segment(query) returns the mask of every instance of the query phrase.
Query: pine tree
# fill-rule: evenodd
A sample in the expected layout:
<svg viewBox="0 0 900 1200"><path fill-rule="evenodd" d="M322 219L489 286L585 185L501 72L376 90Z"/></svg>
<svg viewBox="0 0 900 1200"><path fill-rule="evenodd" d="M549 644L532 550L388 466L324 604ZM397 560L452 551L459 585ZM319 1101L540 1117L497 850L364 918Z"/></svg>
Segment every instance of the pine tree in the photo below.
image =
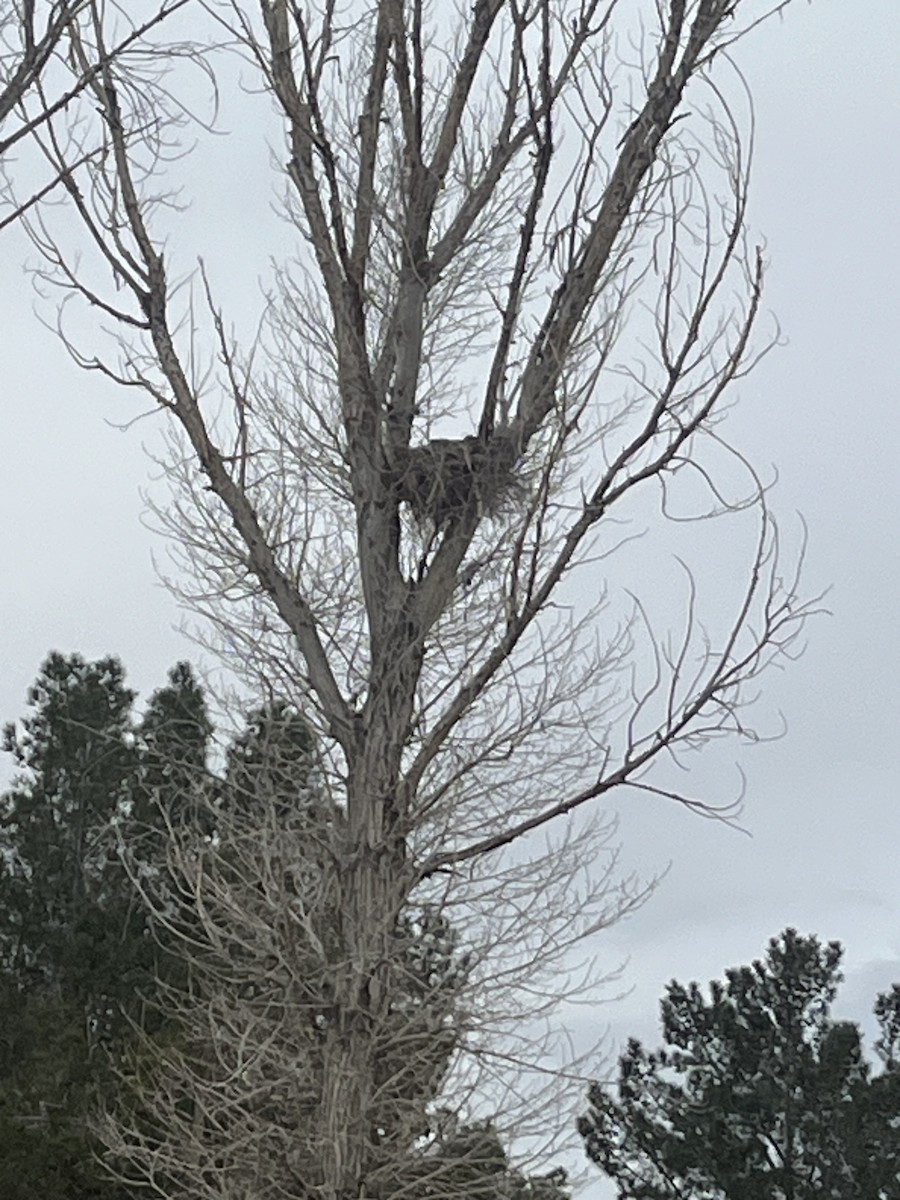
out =
<svg viewBox="0 0 900 1200"><path fill-rule="evenodd" d="M896 1200L900 1193L900 1077L892 1058L899 1030L900 991L879 999L875 1009L884 1032L878 1048L885 1070L873 1079L856 1024L832 1021L829 1014L840 980L841 946L788 930L770 942L765 960L726 972L726 982L711 981L708 1000L697 984L670 983L660 1008L664 1047L652 1054L632 1038L620 1060L617 1097L609 1096L598 1083L589 1090L589 1111L578 1123L588 1154L630 1200L801 1200Z"/></svg>
<svg viewBox="0 0 900 1200"><path fill-rule="evenodd" d="M206 698L188 662L180 662L169 671L167 685L155 691L150 698L138 726L137 737L140 761L139 782L132 799L131 813L134 825L159 826L159 806L169 807L190 796L205 775L213 727L208 714Z"/></svg>
<svg viewBox="0 0 900 1200"><path fill-rule="evenodd" d="M60 982L86 1000L105 986L96 976L96 944L104 939L105 917L101 903L108 864L106 839L100 835L123 809L135 771L136 758L129 734L134 693L125 687L122 667L114 658L88 664L79 656L50 655L28 697L31 713L18 725L5 727L2 749L13 756L19 773L11 790L1 799L5 867L0 882L0 952L4 966L23 981Z"/></svg>
<svg viewBox="0 0 900 1200"><path fill-rule="evenodd" d="M185 663L170 671L169 686L153 694L141 722L134 723L134 692L125 686L123 666L113 657L88 663L79 655L50 654L28 694L28 715L3 730L3 749L13 757L17 770L12 786L0 799L0 994L4 1030L0 1045L0 1194L6 1200L119 1195L96 1165L83 1118L98 1087L109 1087L111 1063L135 1021L142 1021L161 966L161 947L150 935L146 914L120 859L119 844L130 838L148 870L159 856L162 834L154 801L164 785L176 790L204 759L210 730L202 697ZM169 777L174 766L183 778Z"/></svg>

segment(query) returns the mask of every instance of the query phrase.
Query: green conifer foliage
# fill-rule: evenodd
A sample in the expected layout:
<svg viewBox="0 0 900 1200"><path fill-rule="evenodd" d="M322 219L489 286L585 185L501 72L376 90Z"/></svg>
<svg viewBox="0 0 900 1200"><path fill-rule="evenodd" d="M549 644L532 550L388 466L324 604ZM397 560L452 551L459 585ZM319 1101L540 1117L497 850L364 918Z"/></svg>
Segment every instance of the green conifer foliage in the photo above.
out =
<svg viewBox="0 0 900 1200"><path fill-rule="evenodd" d="M147 871L159 862L163 834L157 801L183 788L204 762L210 730L203 698L186 663L170 671L169 685L154 694L140 723L133 716L135 693L126 686L123 667L114 657L88 662L79 655L49 655L29 693L26 717L3 730L3 750L14 758L16 773L11 787L0 799L0 1151L0 1194L7 1200L63 1197L74 1200L120 1195L96 1164L84 1118L98 1090L110 1088L114 1062L135 1021L144 1022L163 953L121 859L120 848L126 842Z"/></svg>
<svg viewBox="0 0 900 1200"><path fill-rule="evenodd" d="M109 892L109 843L103 832L126 805L137 761L130 737L133 693L125 687L122 667L112 658L89 664L78 656L50 655L28 697L30 712L19 725L4 728L3 750L12 755L19 772L10 791L1 800L4 869L0 881L0 951L4 965L23 981L59 982L85 999L101 987L97 947L105 941L105 901Z"/></svg>
<svg viewBox="0 0 900 1200"><path fill-rule="evenodd" d="M900 1198L900 1078L892 1056L897 1040L900 989L879 999L875 1009L884 1033L878 1047L884 1070L874 1077L863 1052L860 1030L854 1023L832 1021L830 1011L840 980L841 946L788 931L770 941L765 960L727 971L725 982L712 981L707 997L697 984L670 983L660 1006L664 1046L651 1054L633 1038L619 1061L619 1079L615 1097L597 1083L589 1091L589 1111L578 1123L589 1157L615 1182L623 1200L879 1200Z"/></svg>

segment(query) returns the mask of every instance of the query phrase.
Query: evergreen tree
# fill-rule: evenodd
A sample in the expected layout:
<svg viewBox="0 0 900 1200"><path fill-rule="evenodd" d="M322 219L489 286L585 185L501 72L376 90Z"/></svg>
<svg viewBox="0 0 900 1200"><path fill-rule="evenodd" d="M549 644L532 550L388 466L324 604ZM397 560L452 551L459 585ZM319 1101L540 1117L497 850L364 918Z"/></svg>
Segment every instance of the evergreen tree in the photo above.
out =
<svg viewBox="0 0 900 1200"><path fill-rule="evenodd" d="M770 942L765 960L726 972L726 982L711 981L708 1000L697 984L670 983L660 1008L664 1047L650 1054L633 1038L620 1060L617 1097L609 1096L598 1083L589 1089L589 1112L578 1123L589 1157L617 1184L620 1196L629 1200L856 1200L897 1200L900 1194L900 1079L893 1059L900 1029L900 990L879 999L875 1009L883 1032L877 1048L885 1070L874 1078L863 1054L858 1026L831 1020L829 1014L840 980L841 946L788 930Z"/></svg>
<svg viewBox="0 0 900 1200"><path fill-rule="evenodd" d="M106 916L103 903L108 888L108 841L102 834L123 810L135 772L136 758L130 733L134 693L125 687L122 667L114 658L88 664L79 656L50 655L28 697L31 712L18 726L8 725L3 734L3 750L12 755L19 772L10 791L0 799L3 834L3 871L0 877L0 953L4 967L22 982L64 982L66 991L86 1000L102 991L108 982L97 961L96 946L105 941Z"/></svg>
<svg viewBox="0 0 900 1200"><path fill-rule="evenodd" d="M150 935L145 911L122 864L119 847L127 839L148 870L161 854L161 830L155 801L165 786L176 790L203 761L210 729L201 695L185 663L170 671L169 686L153 694L141 723L133 719L134 692L125 686L123 667L114 657L88 663L79 655L50 654L29 694L25 719L4 728L3 747L18 767L11 788L0 799L0 1001L3 1017L0 1045L0 1195L9 1200L64 1196L69 1200L118 1194L98 1168L85 1129L85 1113L97 1088L109 1086L111 1062L135 1020L141 1021L161 967L161 948Z"/></svg>
<svg viewBox="0 0 900 1200"><path fill-rule="evenodd" d="M155 691L150 698L138 726L137 735L140 762L139 781L133 796L131 814L135 827L143 823L149 828L158 827L160 805L168 809L191 796L199 782L206 778L210 740L213 731L204 694L188 663L180 662L169 671L167 685Z"/></svg>
<svg viewBox="0 0 900 1200"><path fill-rule="evenodd" d="M322 799L315 786L314 742L310 730L294 707L283 701L274 701L268 705L247 714L243 730L233 741L228 751L226 780L230 794L238 805L243 800L250 803L262 797L272 798L287 811L301 803L322 810Z"/></svg>

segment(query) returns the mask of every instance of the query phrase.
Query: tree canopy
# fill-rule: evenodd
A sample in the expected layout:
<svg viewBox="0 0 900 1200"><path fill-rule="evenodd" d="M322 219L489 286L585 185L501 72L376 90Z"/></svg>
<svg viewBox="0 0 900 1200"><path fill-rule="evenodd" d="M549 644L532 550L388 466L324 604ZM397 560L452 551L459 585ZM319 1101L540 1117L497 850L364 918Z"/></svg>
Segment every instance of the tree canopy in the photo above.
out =
<svg viewBox="0 0 900 1200"><path fill-rule="evenodd" d="M0 800L0 999L4 1018L0 1054L0 1194L12 1200L111 1196L119 1193L98 1169L84 1120L98 1088L111 1086L112 1066L134 1024L152 1028L155 1018L150 1004L160 978L176 969L150 924L122 861L118 846L127 840L146 870L159 869L164 833L160 802L175 800L189 776L203 769L211 730L205 700L188 664L173 667L166 686L154 692L140 718L134 713L135 692L126 686L123 665L112 656L89 663L81 655L50 654L28 694L26 716L4 728L3 748L13 759L17 774Z"/></svg>
<svg viewBox="0 0 900 1200"><path fill-rule="evenodd" d="M841 945L801 936L791 928L770 941L765 959L726 972L725 982L711 981L707 997L697 984L670 983L661 1004L663 1047L650 1053L634 1038L620 1059L615 1095L596 1083L589 1089L589 1111L577 1123L588 1155L617 1185L619 1197L642 1200L893 1200L900 1195L900 1073L896 1070L900 1019L900 987L878 998L875 1009L882 1033L876 1048L883 1070L875 1075L864 1057L860 1029L850 1021L834 1021L829 1014L840 982Z"/></svg>

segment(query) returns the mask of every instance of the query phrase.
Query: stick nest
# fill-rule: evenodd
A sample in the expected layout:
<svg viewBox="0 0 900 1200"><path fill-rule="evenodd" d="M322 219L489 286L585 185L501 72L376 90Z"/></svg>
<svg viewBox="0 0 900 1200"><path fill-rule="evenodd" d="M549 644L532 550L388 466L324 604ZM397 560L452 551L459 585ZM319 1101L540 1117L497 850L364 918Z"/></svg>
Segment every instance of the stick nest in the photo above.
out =
<svg viewBox="0 0 900 1200"><path fill-rule="evenodd" d="M455 517L463 517L473 510L479 515L496 515L510 498L522 493L523 485L515 471L516 455L511 437L495 434L487 444L475 435L457 439L434 439L423 445L411 447L405 451L396 475L396 488L399 501L407 503L419 522L433 522L436 527L444 526Z"/></svg>

